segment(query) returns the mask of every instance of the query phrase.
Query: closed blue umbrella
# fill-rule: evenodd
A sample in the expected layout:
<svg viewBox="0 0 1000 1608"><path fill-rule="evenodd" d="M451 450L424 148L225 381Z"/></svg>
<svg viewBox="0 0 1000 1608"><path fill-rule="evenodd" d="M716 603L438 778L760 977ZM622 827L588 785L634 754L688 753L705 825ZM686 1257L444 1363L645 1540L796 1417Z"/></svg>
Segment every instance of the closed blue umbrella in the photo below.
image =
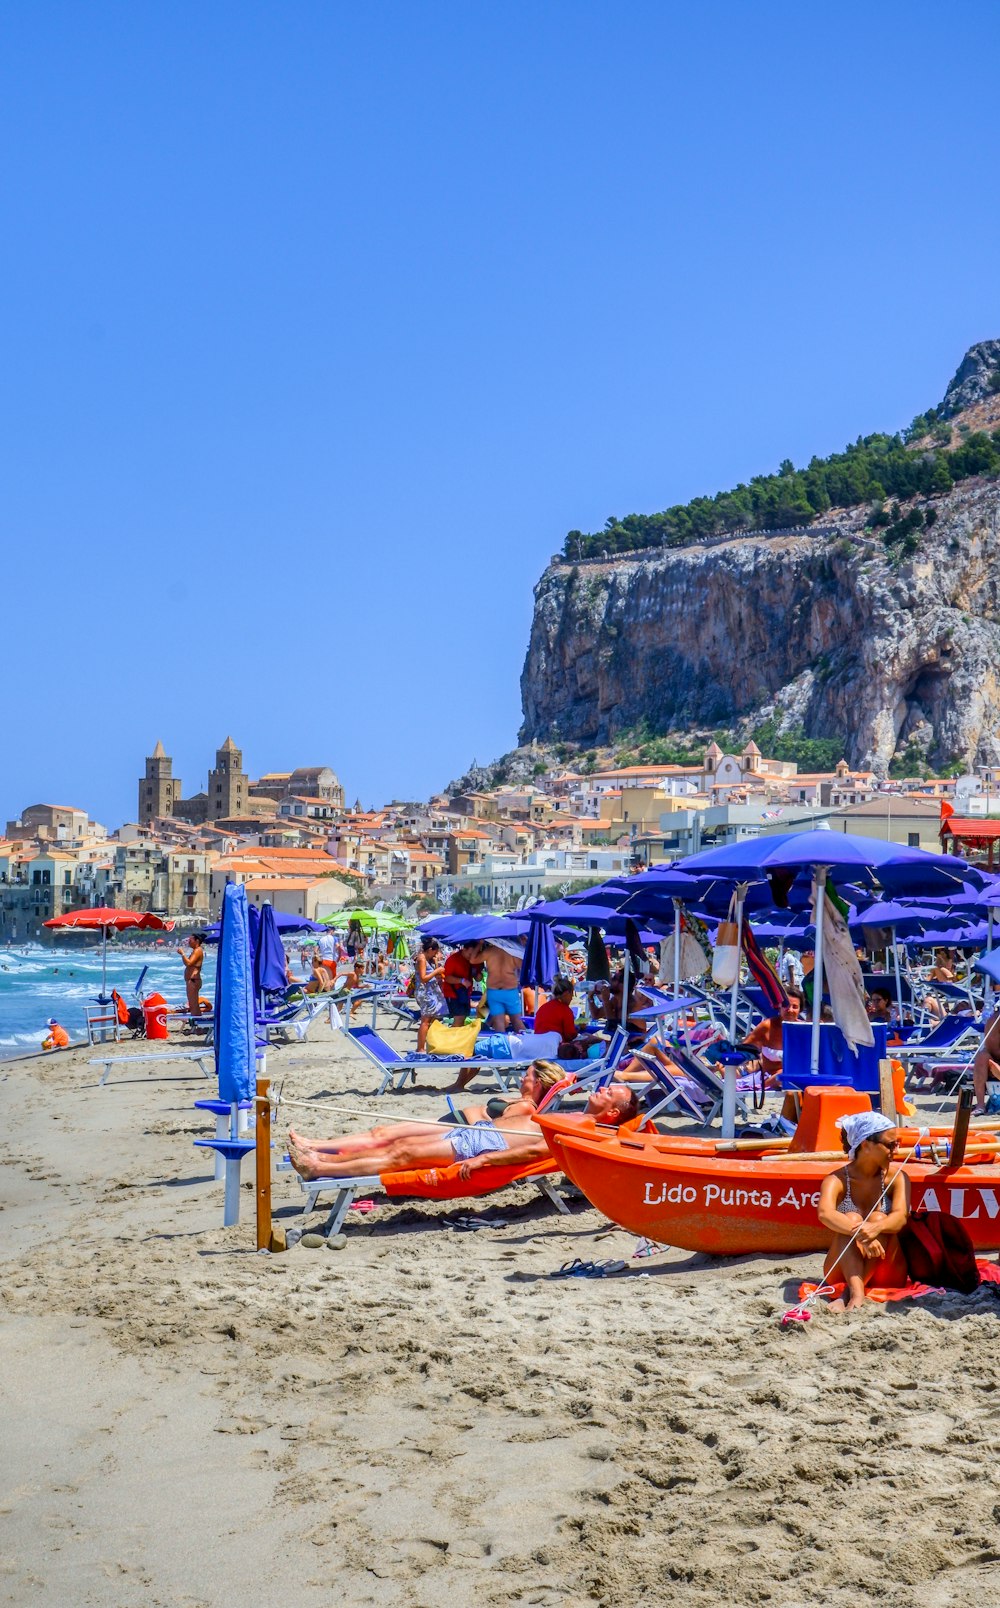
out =
<svg viewBox="0 0 1000 1608"><path fill-rule="evenodd" d="M551 926L543 921L533 921L530 926L520 972L519 981L520 986L536 986L549 987L558 971L558 961L555 942Z"/></svg>
<svg viewBox="0 0 1000 1608"><path fill-rule="evenodd" d="M242 884L230 883L224 890L216 983L214 1022L215 1055L220 1098L232 1105L249 1098L254 1088L255 1056L254 995L247 895Z"/></svg>
<svg viewBox="0 0 1000 1608"><path fill-rule="evenodd" d="M256 944L253 955L253 971L255 992L258 997L267 992L284 990L286 983L286 957L275 917L275 912L270 903L265 903L261 908Z"/></svg>

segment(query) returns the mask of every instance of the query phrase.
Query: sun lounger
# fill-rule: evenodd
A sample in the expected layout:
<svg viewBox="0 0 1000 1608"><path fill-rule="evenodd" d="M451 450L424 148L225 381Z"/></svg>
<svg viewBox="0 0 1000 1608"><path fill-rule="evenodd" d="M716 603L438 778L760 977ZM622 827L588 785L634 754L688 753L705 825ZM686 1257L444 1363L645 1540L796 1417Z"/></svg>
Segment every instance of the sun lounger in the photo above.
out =
<svg viewBox="0 0 1000 1608"><path fill-rule="evenodd" d="M458 1201L492 1193L517 1182L533 1182L561 1213L568 1213L569 1209L552 1178L559 1171L554 1159L548 1158L525 1166L491 1167L468 1179L459 1178L460 1166L382 1175L360 1175L350 1178L298 1179L306 1198L302 1214L314 1211L320 1195L333 1193L335 1197L330 1216L323 1231L327 1237L338 1233L354 1200L363 1195L380 1192L391 1198L415 1198Z"/></svg>
<svg viewBox="0 0 1000 1608"><path fill-rule="evenodd" d="M348 1029L347 1036L383 1074L376 1093L380 1097L390 1086L399 1092L411 1077L415 1083L418 1073L434 1067L442 1067L454 1075L463 1070L473 1070L486 1074L492 1073L500 1089L505 1092L517 1085L525 1069L532 1064L533 1055L521 1060L497 1060L485 1056L464 1058L415 1053L403 1057L383 1038L368 1025ZM605 1055L598 1059L555 1062L593 1082L613 1071L626 1051L627 1038L620 1028L615 1030Z"/></svg>
<svg viewBox="0 0 1000 1608"><path fill-rule="evenodd" d="M211 1079L215 1073L214 1050L210 1047L204 1046L198 1049L177 1050L124 1056L110 1055L90 1059L89 1064L105 1067L98 1086L106 1085L113 1067L128 1066L142 1064L187 1061L197 1063L205 1077Z"/></svg>
<svg viewBox="0 0 1000 1608"><path fill-rule="evenodd" d="M343 990L334 990L323 994L305 995L299 1000L257 1017L256 1025L269 1038L274 1034L286 1039L292 1033L300 1043L306 1038L312 1025L326 1013L332 1030L340 1025L340 1006L347 1008L348 994Z"/></svg>
<svg viewBox="0 0 1000 1608"><path fill-rule="evenodd" d="M921 1038L909 1037L904 1043L889 1046L890 1055L902 1061L911 1060L933 1060L944 1052L957 1052L966 1040L973 1049L977 1046L982 1033L982 1025L972 1015L950 1015L938 1021L932 1029Z"/></svg>
<svg viewBox="0 0 1000 1608"><path fill-rule="evenodd" d="M663 1046L665 1053L674 1064L680 1073L695 1088L686 1090L686 1100L680 1103L697 1106L699 1111L699 1119L706 1127L711 1125L722 1110L724 1089L724 1080L691 1050L674 1042L668 1042ZM749 1121L749 1114L744 1097L737 1090L736 1103L737 1114L745 1121Z"/></svg>

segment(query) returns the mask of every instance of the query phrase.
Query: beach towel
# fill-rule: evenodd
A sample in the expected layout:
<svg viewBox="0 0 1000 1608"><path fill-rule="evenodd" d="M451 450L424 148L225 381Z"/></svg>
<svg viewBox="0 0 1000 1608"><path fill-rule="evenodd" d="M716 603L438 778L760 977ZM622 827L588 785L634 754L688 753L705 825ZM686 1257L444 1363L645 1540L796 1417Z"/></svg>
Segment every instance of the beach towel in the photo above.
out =
<svg viewBox="0 0 1000 1608"><path fill-rule="evenodd" d="M679 976L681 980L689 980L702 976L709 970L710 962L698 940L683 927L680 936L680 957ZM659 962L659 979L661 983L672 983L674 976L674 934L661 940Z"/></svg>
<svg viewBox="0 0 1000 1608"><path fill-rule="evenodd" d="M867 1287L866 1299L882 1303L925 1297L930 1294L958 1293L946 1290L944 1286L934 1286L910 1280L903 1285ZM835 1280L823 1285L813 1282L802 1282L799 1287L799 1299L801 1303L821 1289L830 1291L829 1299L833 1300L845 1296L846 1282ZM994 1262L977 1259L980 1284L1000 1285L1000 1267Z"/></svg>
<svg viewBox="0 0 1000 1608"><path fill-rule="evenodd" d="M828 895L824 894L822 911L823 929L823 970L835 1022L853 1054L859 1046L872 1047L875 1041L872 1026L867 1014L865 988L855 948L843 915Z"/></svg>
<svg viewBox="0 0 1000 1608"><path fill-rule="evenodd" d="M767 961L749 924L744 924L742 936L743 948L751 974L764 995L771 1012L775 1014L787 1008L789 1003L789 998L781 982Z"/></svg>

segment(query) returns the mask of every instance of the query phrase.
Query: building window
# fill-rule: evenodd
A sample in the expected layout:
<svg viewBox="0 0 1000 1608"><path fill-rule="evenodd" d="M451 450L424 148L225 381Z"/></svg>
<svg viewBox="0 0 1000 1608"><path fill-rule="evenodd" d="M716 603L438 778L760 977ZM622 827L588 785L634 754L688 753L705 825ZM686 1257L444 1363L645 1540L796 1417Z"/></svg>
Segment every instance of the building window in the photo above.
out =
<svg viewBox="0 0 1000 1608"><path fill-rule="evenodd" d="M911 847L920 847L920 836L919 832L908 832L907 837L907 844Z"/></svg>

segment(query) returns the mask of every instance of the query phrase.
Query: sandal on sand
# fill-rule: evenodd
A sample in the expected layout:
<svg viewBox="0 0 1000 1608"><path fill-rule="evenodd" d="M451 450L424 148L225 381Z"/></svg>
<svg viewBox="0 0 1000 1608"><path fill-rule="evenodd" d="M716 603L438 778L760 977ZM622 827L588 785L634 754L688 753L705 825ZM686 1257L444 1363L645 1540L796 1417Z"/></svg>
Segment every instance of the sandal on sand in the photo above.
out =
<svg viewBox="0 0 1000 1608"><path fill-rule="evenodd" d="M566 1263L549 1276L555 1278L566 1277L599 1278L623 1271L626 1265L624 1261L611 1259L601 1263L597 1263L576 1258L571 1262Z"/></svg>

